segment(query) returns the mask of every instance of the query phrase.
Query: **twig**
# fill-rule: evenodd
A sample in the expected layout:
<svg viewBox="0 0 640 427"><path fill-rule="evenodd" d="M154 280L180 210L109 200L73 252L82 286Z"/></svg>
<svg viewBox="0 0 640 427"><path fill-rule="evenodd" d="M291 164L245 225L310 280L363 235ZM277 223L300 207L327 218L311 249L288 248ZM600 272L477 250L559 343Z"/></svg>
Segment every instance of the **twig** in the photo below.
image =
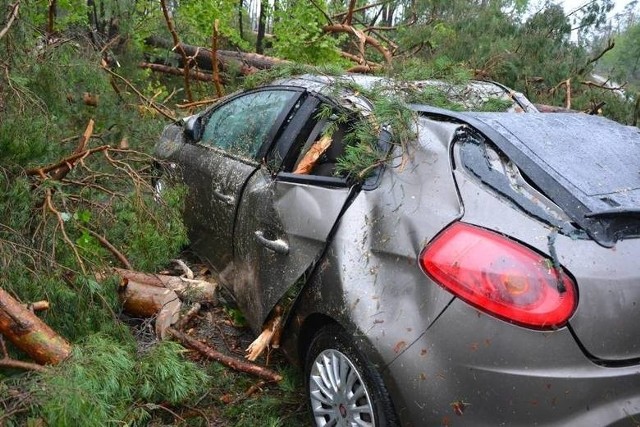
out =
<svg viewBox="0 0 640 427"><path fill-rule="evenodd" d="M128 269L132 269L131 265L127 258L116 248L103 236L92 230L83 226L79 227L85 230L91 235L97 239L101 244L103 246L113 254L120 262L124 267Z"/></svg>
<svg viewBox="0 0 640 427"><path fill-rule="evenodd" d="M137 88L126 79L108 68L102 67L106 72L122 81L142 99L148 103L150 107L157 111L162 115L170 120L175 121L176 117L172 114L170 114L164 111L157 105L151 100L140 92Z"/></svg>
<svg viewBox="0 0 640 427"><path fill-rule="evenodd" d="M355 8L351 11L353 15L353 13L365 10L375 7L383 5L389 1L387 0L368 5L363 6L361 7ZM348 9L347 11L341 12L332 16L335 19L341 18L339 17L346 15L349 11Z"/></svg>
<svg viewBox="0 0 640 427"><path fill-rule="evenodd" d="M176 104L176 107L182 109L188 109L194 107L203 105L214 104L220 101L219 97L214 99L208 99L182 104Z"/></svg>
<svg viewBox="0 0 640 427"><path fill-rule="evenodd" d="M5 35L9 30L17 16L19 11L20 1L21 0L17 0L11 7L11 8L7 16L7 22L5 26L1 31L0 29L0 39L5 36Z"/></svg>
<svg viewBox="0 0 640 427"><path fill-rule="evenodd" d="M174 325L177 330L183 330L186 326L199 312L201 308L201 304L197 302L183 315L182 315Z"/></svg>
<svg viewBox="0 0 640 427"><path fill-rule="evenodd" d="M577 75L582 75L586 70L589 65L597 61L607 52L615 47L615 43L614 39L609 39L604 49L595 56L594 57L589 59L585 65L578 71Z"/></svg>
<svg viewBox="0 0 640 427"><path fill-rule="evenodd" d="M79 152L76 153L58 162L58 163L43 167L28 169L25 173L31 176L37 175L46 178L45 174L58 169L66 167L72 168L77 161L81 160L94 153L102 151L108 151L111 147L108 145L101 146Z"/></svg>
<svg viewBox="0 0 640 427"><path fill-rule="evenodd" d="M591 108L586 111L587 114L592 115L598 114L598 111L607 103L603 101L596 103L592 108Z"/></svg>
<svg viewBox="0 0 640 427"><path fill-rule="evenodd" d="M595 82L588 80L584 80L586 81L581 81L581 84L591 87L593 87L605 90L614 91L620 91L625 89L626 83L623 84L617 87L614 87L606 86L606 83L599 84Z"/></svg>
<svg viewBox="0 0 640 427"><path fill-rule="evenodd" d="M10 368L26 370L41 372L47 372L47 368L41 365L35 364L36 363L25 362L6 357L1 359L0 360L0 367L6 368Z"/></svg>
<svg viewBox="0 0 640 427"><path fill-rule="evenodd" d="M82 271L82 273L86 275L87 273L84 263L81 258L74 243L70 239L67 234L64 224L64 221L60 212L53 206L52 199L52 193L50 188L45 189L45 204L50 211L56 215L64 240L69 245L75 256Z"/></svg>
<svg viewBox="0 0 640 427"><path fill-rule="evenodd" d="M385 59L385 60L390 67L392 60L392 56L389 50L382 45L379 41L372 37L365 34L361 31L350 25L340 24L331 24L323 27L323 31L327 32L336 33L341 32L345 33L354 34L359 40L362 46L364 46L364 44L368 44L381 53Z"/></svg>

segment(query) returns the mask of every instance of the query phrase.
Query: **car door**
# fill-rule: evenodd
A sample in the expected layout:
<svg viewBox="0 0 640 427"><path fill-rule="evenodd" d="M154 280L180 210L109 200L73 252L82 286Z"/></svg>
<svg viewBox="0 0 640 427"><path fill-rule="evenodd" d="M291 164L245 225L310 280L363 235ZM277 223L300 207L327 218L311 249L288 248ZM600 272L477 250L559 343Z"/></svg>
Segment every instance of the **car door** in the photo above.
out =
<svg viewBox="0 0 640 427"><path fill-rule="evenodd" d="M219 272L224 271L232 260L232 237L237 205L246 181L259 166L266 149L284 126L290 113L304 91L300 89L283 87L263 89L241 94L228 100L202 116L202 134L196 143L186 144L180 152L180 163L185 166L182 172L184 181L189 189L186 204L185 221L190 231L189 237L193 250Z"/></svg>
<svg viewBox="0 0 640 427"><path fill-rule="evenodd" d="M331 125L308 110L318 111L320 101L316 98L310 97L300 109L296 117L279 142L274 152L275 156L286 160L289 153L294 153L291 164L274 176L265 166L251 176L248 181L239 207L235 233L236 239L236 271L234 276L233 291L237 301L251 325L257 329L263 324L272 309L287 293L303 283L305 273L309 271L321 257L332 230L351 196L358 190L345 179L334 176L324 168L322 172L303 174L292 172L309 147L322 136L322 131ZM340 153L342 145L342 138L334 138L332 145ZM284 144L288 149L286 153L280 149ZM316 108L308 108L310 104Z"/></svg>

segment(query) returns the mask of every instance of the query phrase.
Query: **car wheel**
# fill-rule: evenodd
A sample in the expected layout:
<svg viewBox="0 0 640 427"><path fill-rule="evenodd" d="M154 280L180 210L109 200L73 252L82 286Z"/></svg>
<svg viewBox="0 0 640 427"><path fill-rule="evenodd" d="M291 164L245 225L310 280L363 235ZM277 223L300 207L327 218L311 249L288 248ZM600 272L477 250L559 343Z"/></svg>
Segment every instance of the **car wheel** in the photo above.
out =
<svg viewBox="0 0 640 427"><path fill-rule="evenodd" d="M397 424L390 399L379 374L372 365L354 345L344 330L336 326L328 326L320 330L314 337L310 345L305 362L306 390L314 425L319 426L393 426Z"/></svg>

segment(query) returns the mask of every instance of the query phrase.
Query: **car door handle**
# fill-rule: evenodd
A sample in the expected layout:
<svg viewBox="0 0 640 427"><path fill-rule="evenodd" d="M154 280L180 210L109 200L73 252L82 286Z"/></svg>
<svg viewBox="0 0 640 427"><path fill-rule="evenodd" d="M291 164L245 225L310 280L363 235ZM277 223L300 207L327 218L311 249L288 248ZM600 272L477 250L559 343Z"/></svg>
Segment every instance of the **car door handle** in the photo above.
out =
<svg viewBox="0 0 640 427"><path fill-rule="evenodd" d="M267 248L272 250L277 253L287 255L289 251L289 246L284 240L280 239L271 240L266 238L263 231L258 230L254 233L259 243Z"/></svg>
<svg viewBox="0 0 640 427"><path fill-rule="evenodd" d="M233 206L235 206L235 199L233 196L224 194L218 189L213 189L213 195L216 199L220 200L228 205Z"/></svg>

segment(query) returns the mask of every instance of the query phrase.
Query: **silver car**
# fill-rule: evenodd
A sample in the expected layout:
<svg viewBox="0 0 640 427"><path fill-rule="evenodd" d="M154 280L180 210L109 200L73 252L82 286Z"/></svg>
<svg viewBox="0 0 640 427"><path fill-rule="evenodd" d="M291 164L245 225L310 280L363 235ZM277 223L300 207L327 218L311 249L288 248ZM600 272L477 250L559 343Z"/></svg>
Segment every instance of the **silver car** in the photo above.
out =
<svg viewBox="0 0 640 427"><path fill-rule="evenodd" d="M505 113L455 112L417 103L408 106L414 116L415 138L408 144L394 144L394 128L378 123L377 150L389 155L360 175L339 167L353 145L358 120L371 120L372 104L357 87L393 97L398 85L381 78L302 76L232 95L210 109L165 128L155 154L170 165L167 170L189 187L185 216L193 250L214 269L221 283L233 294L254 330L259 331L278 306L286 310L282 347L290 358L304 368L312 420L317 426L546 425L640 425L640 131L587 114L540 114L525 98L495 83L475 82L443 89L468 111L493 96L508 101ZM305 159L331 127L330 142L310 165ZM438 82L413 82L413 88L438 86Z"/></svg>

